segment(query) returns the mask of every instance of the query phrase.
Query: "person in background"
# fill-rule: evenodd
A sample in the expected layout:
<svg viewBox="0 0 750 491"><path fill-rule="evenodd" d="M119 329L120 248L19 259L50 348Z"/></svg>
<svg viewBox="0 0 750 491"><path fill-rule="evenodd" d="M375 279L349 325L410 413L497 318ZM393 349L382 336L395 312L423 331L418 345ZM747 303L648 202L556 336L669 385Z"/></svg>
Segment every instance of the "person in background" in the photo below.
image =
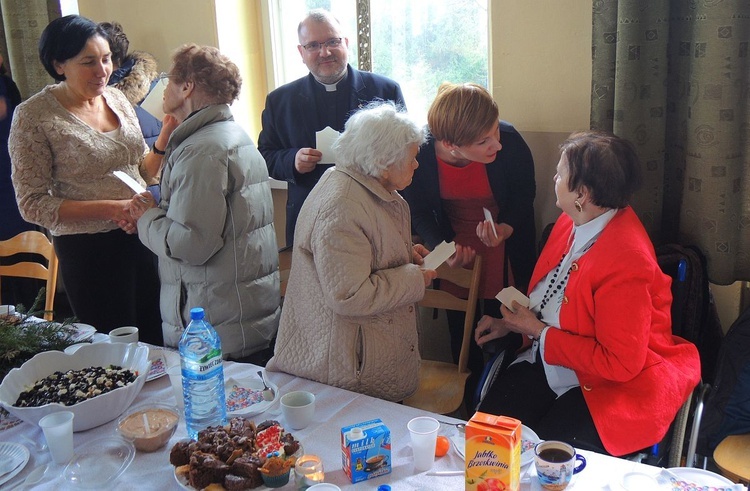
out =
<svg viewBox="0 0 750 491"><path fill-rule="evenodd" d="M11 178L11 161L8 149L8 142L13 114L16 107L20 104L22 99L18 88L7 72L2 55L0 55L0 218L0 240L7 240L24 231L36 230L36 226L24 220L19 211ZM16 305L20 303L27 308L31 307L39 289L44 286L44 282L40 280L24 278L6 277L0 284L2 291L0 295L4 304ZM18 258L0 258L1 264L12 264L18 261ZM36 260L31 256L29 260Z"/></svg>
<svg viewBox="0 0 750 491"><path fill-rule="evenodd" d="M146 52L140 51L129 52L129 41L120 24L116 22L104 22L99 24L107 35L110 45L113 70L108 83L121 91L133 105L145 141L150 147L155 143L161 131L162 122L143 108L141 104L157 83L159 74L157 62L153 56ZM159 175L149 181L147 189L153 194L157 202L160 200Z"/></svg>
<svg viewBox="0 0 750 491"><path fill-rule="evenodd" d="M133 236L128 235L119 227L134 227L129 208L132 191L112 173L116 170L125 172L142 185L159 173L163 157L148 148L142 136L133 107L120 91L106 85L112 70L110 49L106 34L97 24L81 16L70 15L53 20L44 30L39 42L39 58L47 71L58 83L44 88L19 106L13 120L9 145L13 171L12 177L21 214L27 221L46 227L52 234L61 274L74 315L82 322L92 325L104 333L126 324L139 327L141 341L161 345L161 321L158 308L159 281L152 253ZM165 146L173 127L165 124L156 144Z"/></svg>
<svg viewBox="0 0 750 491"><path fill-rule="evenodd" d="M7 73L2 55L0 55L0 214L3 218L0 222L0 240L7 240L24 231L35 230L35 226L22 218L19 211L11 178L11 161L8 148L8 141L10 133L11 123L15 109L21 102L21 96L17 86Z"/></svg>
<svg viewBox="0 0 750 491"><path fill-rule="evenodd" d="M412 243L408 205L398 193L409 184L418 164L415 157L424 137L422 130L391 102L378 102L358 111L347 121L344 132L333 145L338 158L335 167L325 173L304 204L298 221L290 274L274 355L266 366L267 370L285 372L327 384L393 401L403 400L417 390L419 366L416 305L424 296L425 288L436 276L436 271L419 268L427 249Z"/></svg>
<svg viewBox="0 0 750 491"><path fill-rule="evenodd" d="M286 246L292 246L297 218L304 201L324 172L331 166L320 162L323 153L316 149L316 132L328 127L340 132L351 113L374 99L392 100L401 106L405 106L401 89L397 83L383 76L357 70L348 65L348 38L344 35L339 21L326 10L317 9L309 12L298 26L299 52L310 73L306 76L280 87L268 94L262 116L262 129L259 136L258 147L266 162L271 177L288 183L288 191L286 209Z"/></svg>
<svg viewBox="0 0 750 491"><path fill-rule="evenodd" d="M577 447L622 456L661 442L678 410L700 379L700 363L696 346L671 334L671 279L660 270L651 240L628 202L641 183L640 164L633 144L610 133L588 131L571 135L562 145L555 178L556 205L563 211L554 226L534 270L529 288L530 309L513 302L514 313L502 305L502 319L484 316L475 332L479 345L513 331L533 340L533 346L498 376L480 405L480 411L518 418L544 439L564 440Z"/></svg>
<svg viewBox="0 0 750 491"><path fill-rule="evenodd" d="M531 152L523 138L511 124L499 120L498 106L486 88L472 83L457 84L443 83L428 111L429 140L420 148L418 159L421 165L415 173L413 183L402 192L410 206L413 230L430 250L443 241L455 241L457 253L447 261L450 266L471 268L476 253L483 257L483 268L480 286L480 305L476 312L499 316L499 302L494 298L505 286L515 286L522 291L526 289L536 257L534 212L535 186L534 164ZM478 345L472 341L469 358L470 376L465 390L467 407L471 407L474 391L483 369L484 357ZM447 311L453 359L457 363L462 343L465 312ZM448 282L441 282L440 288L465 298L469 292ZM520 347L520 338L515 338L513 346ZM486 220L484 210L488 210L492 218Z"/></svg>
<svg viewBox="0 0 750 491"><path fill-rule="evenodd" d="M221 338L223 354L229 358L244 358L268 348L277 330L280 311L280 298L277 245L273 219L273 206L268 173L262 157L247 134L233 118L229 105L239 97L242 80L237 66L215 48L189 44L181 47L174 54L164 93L165 125L174 120L179 123L165 149L165 163L162 178L162 200L158 205L149 192L134 196L131 205L132 216L137 221L139 239L158 256L161 281L161 307L164 339L167 346L176 347L184 328L189 323L191 307L203 307L208 321L214 326Z"/></svg>

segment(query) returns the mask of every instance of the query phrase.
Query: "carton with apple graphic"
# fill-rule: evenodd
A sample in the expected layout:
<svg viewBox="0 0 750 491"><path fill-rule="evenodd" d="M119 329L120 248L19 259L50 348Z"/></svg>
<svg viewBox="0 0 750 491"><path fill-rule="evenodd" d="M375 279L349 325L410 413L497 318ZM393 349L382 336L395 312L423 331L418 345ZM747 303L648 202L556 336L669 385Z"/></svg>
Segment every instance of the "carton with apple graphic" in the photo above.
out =
<svg viewBox="0 0 750 491"><path fill-rule="evenodd" d="M470 491L518 491L520 483L521 438L521 422L513 418L477 412L469 421L466 427L465 467L465 490Z"/></svg>

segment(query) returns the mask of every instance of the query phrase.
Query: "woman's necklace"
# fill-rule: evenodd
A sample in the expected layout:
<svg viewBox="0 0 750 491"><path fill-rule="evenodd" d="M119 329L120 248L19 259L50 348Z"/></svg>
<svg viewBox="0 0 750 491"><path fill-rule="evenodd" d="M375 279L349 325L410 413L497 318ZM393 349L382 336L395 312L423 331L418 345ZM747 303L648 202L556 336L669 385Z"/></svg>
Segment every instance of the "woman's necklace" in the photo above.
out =
<svg viewBox="0 0 750 491"><path fill-rule="evenodd" d="M561 273L561 267L566 254L563 254L553 274L539 307L539 313L541 313L549 301L554 297L560 293L560 291L564 289L567 283L572 267L569 267L564 276L560 277Z"/></svg>

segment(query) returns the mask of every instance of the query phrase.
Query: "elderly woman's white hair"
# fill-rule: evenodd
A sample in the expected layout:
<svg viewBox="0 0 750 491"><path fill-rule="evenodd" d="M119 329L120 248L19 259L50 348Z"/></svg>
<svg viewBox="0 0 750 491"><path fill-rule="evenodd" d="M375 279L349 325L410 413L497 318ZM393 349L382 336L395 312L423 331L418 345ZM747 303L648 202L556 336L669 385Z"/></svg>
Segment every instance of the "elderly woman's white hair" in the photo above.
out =
<svg viewBox="0 0 750 491"><path fill-rule="evenodd" d="M393 165L401 166L408 156L409 146L413 144L421 145L425 140L425 131L412 120L391 101L378 101L369 104L351 116L345 126L345 130L333 144L333 150L336 155L336 166L344 168L350 168L376 178L381 177L384 171Z"/></svg>

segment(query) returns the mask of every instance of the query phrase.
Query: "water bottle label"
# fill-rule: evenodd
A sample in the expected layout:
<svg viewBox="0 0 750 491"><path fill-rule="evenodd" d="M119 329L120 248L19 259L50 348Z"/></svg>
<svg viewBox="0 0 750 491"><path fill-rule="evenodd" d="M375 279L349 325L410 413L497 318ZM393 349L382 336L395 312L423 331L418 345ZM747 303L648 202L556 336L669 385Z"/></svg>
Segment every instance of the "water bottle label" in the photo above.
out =
<svg viewBox="0 0 750 491"><path fill-rule="evenodd" d="M216 369L222 367L223 359L222 361L221 350L212 350L206 355L197 361L185 360L185 367L188 370L190 378L197 380L204 380L213 377Z"/></svg>

